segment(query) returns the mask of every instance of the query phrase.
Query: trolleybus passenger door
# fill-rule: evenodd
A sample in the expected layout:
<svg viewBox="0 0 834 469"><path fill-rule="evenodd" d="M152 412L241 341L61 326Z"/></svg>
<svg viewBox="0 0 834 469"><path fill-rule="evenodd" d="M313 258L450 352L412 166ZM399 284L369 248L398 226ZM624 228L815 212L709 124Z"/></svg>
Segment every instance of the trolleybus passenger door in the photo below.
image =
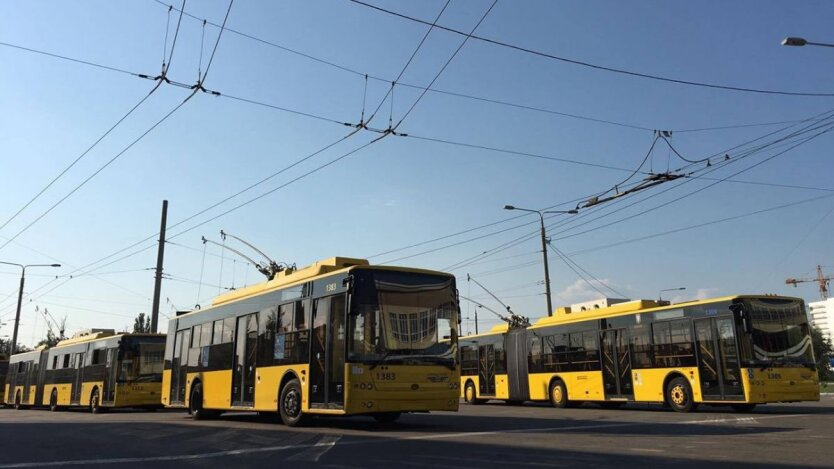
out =
<svg viewBox="0 0 834 469"><path fill-rule="evenodd" d="M169 399L172 404L184 404L187 370L187 355L190 338L190 329L178 331L175 336L174 346L171 368L171 385Z"/></svg>
<svg viewBox="0 0 834 469"><path fill-rule="evenodd" d="M316 404L320 406L326 403L326 370L328 361L327 358L328 315L330 308L330 298L322 298L314 301L312 316L312 335L311 340L309 393L311 404Z"/></svg>
<svg viewBox="0 0 834 469"><path fill-rule="evenodd" d="M250 407L254 405L256 367L257 339L258 331L257 312L237 318L235 358L232 385L232 406Z"/></svg>
<svg viewBox="0 0 834 469"><path fill-rule="evenodd" d="M479 346L479 394L491 396L495 395L495 365L494 348L492 344Z"/></svg>
<svg viewBox="0 0 834 469"><path fill-rule="evenodd" d="M625 329L601 330L603 383L606 398L633 398L633 386L631 372L631 363Z"/></svg>
<svg viewBox="0 0 834 469"><path fill-rule="evenodd" d="M102 402L104 404L111 404L115 401L116 389L116 381L118 373L118 348L110 348L106 350L105 369L103 385Z"/></svg>
<svg viewBox="0 0 834 469"><path fill-rule="evenodd" d="M336 295L329 297L317 299L314 304L312 316L312 331L310 361L310 380L309 387L310 403L315 407L342 408L344 404L345 321L346 307L345 295Z"/></svg>
<svg viewBox="0 0 834 469"><path fill-rule="evenodd" d="M72 386L71 397L71 404L80 404L81 391L83 380L83 363L85 354L83 353L76 353L74 363L74 375L75 375Z"/></svg>
<svg viewBox="0 0 834 469"><path fill-rule="evenodd" d="M706 400L736 400L743 397L738 353L732 318L708 318L695 320L695 336L698 352L698 363L702 396Z"/></svg>
<svg viewBox="0 0 834 469"><path fill-rule="evenodd" d="M22 396L21 402L25 403L29 403L30 390L30 386L33 384L34 378L32 371L33 367L33 362L23 362L21 364L24 375L23 383L15 383L18 385L23 385Z"/></svg>
<svg viewBox="0 0 834 469"><path fill-rule="evenodd" d="M345 326L346 306L345 295L337 295L330 298L329 331L330 331L328 343L329 349L327 353L327 400L329 407L343 407L344 399Z"/></svg>

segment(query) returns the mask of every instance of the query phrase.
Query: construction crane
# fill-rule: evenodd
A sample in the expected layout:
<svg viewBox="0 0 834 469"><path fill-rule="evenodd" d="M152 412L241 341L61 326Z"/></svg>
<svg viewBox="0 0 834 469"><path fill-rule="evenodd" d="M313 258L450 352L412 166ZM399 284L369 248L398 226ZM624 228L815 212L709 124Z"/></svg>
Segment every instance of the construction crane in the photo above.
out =
<svg viewBox="0 0 834 469"><path fill-rule="evenodd" d="M822 300L828 299L829 283L833 278L829 276L824 276L821 265L817 265L817 278L809 278L801 279L789 278L785 280L785 283L797 287L797 283L813 282L817 282Z"/></svg>

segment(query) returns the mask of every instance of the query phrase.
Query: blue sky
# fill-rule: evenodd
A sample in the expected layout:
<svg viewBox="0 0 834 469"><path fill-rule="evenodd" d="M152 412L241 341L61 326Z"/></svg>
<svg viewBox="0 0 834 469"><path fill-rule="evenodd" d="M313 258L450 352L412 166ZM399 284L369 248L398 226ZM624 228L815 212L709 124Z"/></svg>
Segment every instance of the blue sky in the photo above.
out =
<svg viewBox="0 0 834 469"><path fill-rule="evenodd" d="M169 227L348 134L346 126L234 100L234 96L345 122L357 122L363 109L364 73L393 81L429 27L342 0L264 2L237 0L226 25L272 45L225 31L204 86L224 96L197 95L89 182L0 251L0 260L27 264L61 262L62 269L32 269L28 274L19 341L30 345L44 335L44 320L34 308L67 318L69 329L128 326L136 314L149 311L156 252L151 239L112 259L146 249L81 277L75 270L157 233L162 198L170 200ZM363 131L223 205L170 230L163 288L163 313L207 303L220 289L256 282L259 274L240 261L220 261L220 249L209 245L203 262L201 235L218 241L220 228L244 238L280 260L302 265L335 255L367 257L516 216L500 209L506 204L540 209L609 189L629 174L623 171L390 136L269 195L189 231L182 231L284 184L378 137ZM607 245L831 194L832 135L826 134L725 181L645 214L639 213L716 182L700 179L670 182L573 216L550 230L554 245L603 282L630 297L656 297L660 289L685 286L676 299L739 293L773 292L817 299L815 286L786 287L785 277L812 275L816 264L834 265L829 236L834 225L834 198L826 198L765 213L603 249ZM834 64L830 49L781 47L780 40L788 34L830 42L830 2L513 2L499 1L477 30L478 35L572 59L671 78L749 88L828 93ZM593 70L470 39L436 81L434 88L640 127L673 130L671 142L682 155L697 160L785 127L776 125L693 132L682 130L800 120L834 108L834 98L769 95L688 86ZM0 182L0 225L8 219L151 90L152 81L0 45ZM628 169L638 168L654 139L652 132L428 92L397 130L408 134ZM152 76L159 72L164 50L169 51L178 15L172 11L166 50L167 7L152 0L122 2L5 2L0 10L0 41ZM29 207L0 231L0 245L12 238L181 102L189 91L166 84ZM538 237L456 270L461 294L498 306L465 280L468 272L521 313L537 318L545 313ZM409 256L395 263L441 270L537 230L535 214L371 259L375 264ZM171 80L192 84L207 61L219 30L196 19L183 17L169 72ZM399 81L426 87L461 42L461 36L434 29ZM555 305L600 296L552 254L551 273ZM492 2L452 0L439 20L442 26L469 31ZM0 280L0 335L10 335L18 282L16 269L1 267ZM446 1L376 1L372 3L432 22ZM687 165L660 142L642 170L664 171ZM185 11L221 24L228 2L191 1ZM395 85L392 118L399 121L419 95L418 89ZM776 154L761 152L708 175L719 180ZM372 113L391 85L371 78L367 84L366 114ZM372 124L385 128L392 108L386 99ZM280 49L275 44L359 72L353 73ZM778 187L737 181L806 187Z"/></svg>

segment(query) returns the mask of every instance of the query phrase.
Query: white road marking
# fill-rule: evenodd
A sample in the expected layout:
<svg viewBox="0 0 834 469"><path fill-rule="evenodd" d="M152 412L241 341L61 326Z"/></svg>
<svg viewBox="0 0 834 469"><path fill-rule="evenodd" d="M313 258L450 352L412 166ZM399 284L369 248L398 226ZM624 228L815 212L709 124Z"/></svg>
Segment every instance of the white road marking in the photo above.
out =
<svg viewBox="0 0 834 469"><path fill-rule="evenodd" d="M315 443L312 447L309 448L286 459L289 461L309 461L318 462L321 456L334 447L341 437L340 435L325 435L319 442Z"/></svg>

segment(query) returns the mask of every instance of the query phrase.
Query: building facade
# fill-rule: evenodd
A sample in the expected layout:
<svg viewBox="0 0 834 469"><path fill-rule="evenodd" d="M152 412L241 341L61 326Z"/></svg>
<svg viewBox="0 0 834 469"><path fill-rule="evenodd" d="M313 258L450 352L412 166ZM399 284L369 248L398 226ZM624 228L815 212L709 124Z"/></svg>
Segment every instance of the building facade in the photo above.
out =
<svg viewBox="0 0 834 469"><path fill-rule="evenodd" d="M822 331L824 336L833 341L834 341L834 298L827 298L829 299L815 302L809 302L808 304L810 311L810 318L813 325L820 328Z"/></svg>

